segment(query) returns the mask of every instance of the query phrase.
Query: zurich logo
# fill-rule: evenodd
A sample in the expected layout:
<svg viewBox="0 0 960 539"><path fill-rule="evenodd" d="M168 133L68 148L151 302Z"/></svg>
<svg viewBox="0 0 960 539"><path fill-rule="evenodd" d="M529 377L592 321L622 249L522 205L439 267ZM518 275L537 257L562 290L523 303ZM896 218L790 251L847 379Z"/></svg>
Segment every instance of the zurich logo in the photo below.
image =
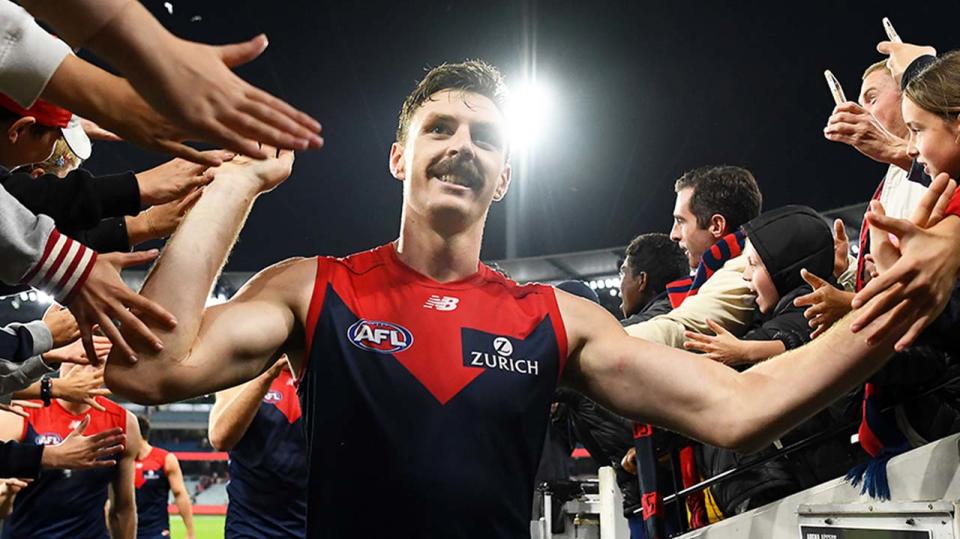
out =
<svg viewBox="0 0 960 539"><path fill-rule="evenodd" d="M413 337L410 331L403 327L396 324L381 321L359 320L348 328L346 337L356 346L364 350L388 354L400 352L409 348L413 342Z"/></svg>

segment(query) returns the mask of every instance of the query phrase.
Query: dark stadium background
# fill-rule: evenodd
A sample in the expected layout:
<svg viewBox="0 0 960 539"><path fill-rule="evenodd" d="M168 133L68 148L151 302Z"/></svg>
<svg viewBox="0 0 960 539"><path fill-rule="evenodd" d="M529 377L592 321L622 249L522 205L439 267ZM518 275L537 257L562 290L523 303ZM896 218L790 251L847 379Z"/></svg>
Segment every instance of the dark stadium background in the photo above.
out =
<svg viewBox="0 0 960 539"><path fill-rule="evenodd" d="M298 155L292 179L258 202L226 269L250 272L292 255L345 254L388 242L398 231L401 185L389 176L386 161L400 103L428 65L479 57L500 66L510 80L518 81L525 42L531 44L540 80L551 84L557 101L550 129L535 148L530 172L511 193L519 205L517 255L533 256L625 245L636 233L669 230L674 179L684 171L703 164L734 163L754 170L765 196L765 208L801 202L822 210L864 201L885 170L848 147L824 140L822 131L833 104L821 73L828 67L838 76L849 98L856 98L863 68L881 57L873 48L884 36L880 19L889 15L904 40L935 44L942 52L955 46L957 2L715 2L557 1L523 2L488 0L322 2L306 1L171 1L172 13L158 0L144 2L165 25L183 38L223 44L265 32L272 43L261 58L239 70L243 77L314 115L324 124L325 149ZM88 167L99 172L144 168L163 158L120 144L98 143ZM505 212L502 204L495 207L486 230L483 259L505 258Z"/></svg>

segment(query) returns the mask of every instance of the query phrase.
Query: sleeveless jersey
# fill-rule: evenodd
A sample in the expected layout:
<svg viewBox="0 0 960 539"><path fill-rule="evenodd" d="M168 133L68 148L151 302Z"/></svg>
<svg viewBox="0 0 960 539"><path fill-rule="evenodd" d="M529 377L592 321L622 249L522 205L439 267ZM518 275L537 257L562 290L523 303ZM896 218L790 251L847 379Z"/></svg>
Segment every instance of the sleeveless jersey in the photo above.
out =
<svg viewBox="0 0 960 539"><path fill-rule="evenodd" d="M227 486L228 504L225 532L227 538L287 538L304 537L306 524L307 461L300 406L295 387L295 380L285 368L272 383L248 429L229 455L230 482Z"/></svg>
<svg viewBox="0 0 960 539"><path fill-rule="evenodd" d="M150 452L145 458L136 460L136 469L135 482L138 519L137 539L151 539L169 536L169 524L168 503L170 491L170 486L165 469L165 464L168 451L153 446Z"/></svg>
<svg viewBox="0 0 960 539"><path fill-rule="evenodd" d="M17 495L12 514L4 523L4 538L16 538L75 539L109 538L105 522L104 505L108 496L108 486L117 473L115 467L86 470L43 470L36 480ZM126 432L127 415L124 408L102 396L95 399L106 409L105 413L92 408L77 416L65 409L55 399L49 407L25 409L30 417L24 421L23 442L28 443L54 445L60 443L87 414L91 418L84 435L90 435L117 427Z"/></svg>
<svg viewBox="0 0 960 539"><path fill-rule="evenodd" d="M567 340L553 288L537 284L521 286L481 264L476 274L457 282L438 283L400 262L393 243L342 259L318 257L316 279L306 324L306 357L299 390L304 412L310 471L308 494L308 537L491 538L528 536L534 478L544 442L550 404L567 356Z"/></svg>

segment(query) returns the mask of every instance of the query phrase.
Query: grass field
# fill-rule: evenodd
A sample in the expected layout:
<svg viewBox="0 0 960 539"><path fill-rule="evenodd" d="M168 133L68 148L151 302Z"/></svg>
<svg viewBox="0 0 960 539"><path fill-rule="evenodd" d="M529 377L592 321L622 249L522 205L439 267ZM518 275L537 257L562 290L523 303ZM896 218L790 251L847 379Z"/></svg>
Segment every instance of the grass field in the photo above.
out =
<svg viewBox="0 0 960 539"><path fill-rule="evenodd" d="M225 516L194 516L194 523L196 535L196 539L222 539L224 535ZM185 531L182 519L177 515L171 515L170 519L172 539L185 539Z"/></svg>

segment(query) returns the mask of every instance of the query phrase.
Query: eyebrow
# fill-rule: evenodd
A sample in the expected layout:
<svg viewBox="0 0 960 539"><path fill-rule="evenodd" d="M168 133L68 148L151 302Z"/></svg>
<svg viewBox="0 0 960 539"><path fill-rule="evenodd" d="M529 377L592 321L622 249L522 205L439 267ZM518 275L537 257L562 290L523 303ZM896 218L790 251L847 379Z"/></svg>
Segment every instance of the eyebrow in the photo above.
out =
<svg viewBox="0 0 960 539"><path fill-rule="evenodd" d="M445 113L432 112L423 120L423 125L427 125L431 123L442 121L458 123L461 121L453 115ZM477 121L469 123L473 127L484 129L500 134L501 130L496 123L484 121Z"/></svg>
<svg viewBox="0 0 960 539"><path fill-rule="evenodd" d="M448 114L442 113L430 112L423 122L423 125L426 125L440 121L450 121L455 122L456 118L453 116Z"/></svg>

